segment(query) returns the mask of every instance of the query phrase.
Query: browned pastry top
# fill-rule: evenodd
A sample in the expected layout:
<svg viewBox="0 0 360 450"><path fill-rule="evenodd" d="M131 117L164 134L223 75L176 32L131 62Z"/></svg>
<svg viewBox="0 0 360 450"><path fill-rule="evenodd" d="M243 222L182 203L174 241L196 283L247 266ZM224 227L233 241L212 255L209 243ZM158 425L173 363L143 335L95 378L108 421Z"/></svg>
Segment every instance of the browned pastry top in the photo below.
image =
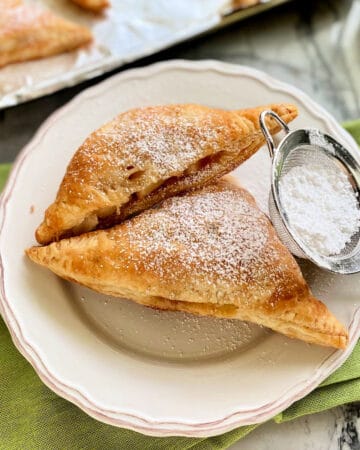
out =
<svg viewBox="0 0 360 450"><path fill-rule="evenodd" d="M69 164L55 201L46 211L44 221L37 230L36 237L39 243L45 244L58 239L98 228L105 228L147 208L170 196L208 183L234 169L259 149L265 142L259 126L259 112L269 108L276 112L288 123L297 116L297 110L294 105L278 104L237 111L228 111L191 104L138 108L124 113L91 134L77 151ZM269 128L273 134L280 130L275 121L269 120Z"/></svg>
<svg viewBox="0 0 360 450"><path fill-rule="evenodd" d="M72 0L73 3L75 3L84 9L94 12L98 13L102 11L107 8L110 4L109 0Z"/></svg>
<svg viewBox="0 0 360 450"><path fill-rule="evenodd" d="M106 230L101 230L53 243L46 247L33 247L27 251L30 258L65 278L82 284L105 294L128 298L145 305L163 309L174 309L200 314L247 320L272 328L289 336L320 344L343 348L347 342L347 333L344 328L322 303L313 297L296 262L287 249L283 246L266 216L258 209L252 196L246 190L222 182L179 196L168 199L158 206L144 212L122 224Z"/></svg>
<svg viewBox="0 0 360 450"><path fill-rule="evenodd" d="M92 38L91 32L86 28L59 17L51 12L43 9L37 4L24 3L20 0L0 0L0 67L11 63L25 61L44 57L72 50L78 47L89 43Z"/></svg>

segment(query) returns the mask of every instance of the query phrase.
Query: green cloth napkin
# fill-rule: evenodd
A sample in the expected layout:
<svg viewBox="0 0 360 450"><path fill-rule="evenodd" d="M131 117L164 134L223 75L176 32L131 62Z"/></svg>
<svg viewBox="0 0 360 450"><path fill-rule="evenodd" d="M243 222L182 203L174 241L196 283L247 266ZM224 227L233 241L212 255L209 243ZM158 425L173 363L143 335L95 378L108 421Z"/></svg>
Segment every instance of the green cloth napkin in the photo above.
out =
<svg viewBox="0 0 360 450"><path fill-rule="evenodd" d="M106 425L91 418L75 406L53 393L41 382L28 362L18 353L2 320L0 318L0 449L8 450L15 449L38 450L75 449L110 450L114 449L149 450L176 450L191 449L196 450L225 449L249 433L259 425L245 426L216 437L206 438L186 438L180 437L158 438L148 437L135 432ZM298 401L274 418L275 422L279 423L332 408L339 405L360 400L360 340L348 360L316 389L302 400ZM360 120L344 125L360 145ZM11 165L0 165L0 189L2 189Z"/></svg>

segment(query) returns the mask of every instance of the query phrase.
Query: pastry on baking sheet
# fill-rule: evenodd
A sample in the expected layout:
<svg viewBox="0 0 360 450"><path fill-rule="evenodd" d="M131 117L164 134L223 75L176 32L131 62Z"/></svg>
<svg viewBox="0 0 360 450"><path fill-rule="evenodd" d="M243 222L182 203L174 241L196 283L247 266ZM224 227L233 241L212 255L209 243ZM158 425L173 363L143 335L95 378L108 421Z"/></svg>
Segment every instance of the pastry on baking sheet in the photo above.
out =
<svg viewBox="0 0 360 450"><path fill-rule="evenodd" d="M253 198L248 192L225 181L219 182L166 200L158 206L148 210L110 229L96 231L56 242L44 247L33 247L27 250L28 256L35 262L50 269L61 277L81 284L102 293L131 299L138 303L160 309L185 311L196 314L244 320L268 327L283 334L309 342L337 348L345 348L348 338L347 332L322 302L313 297L294 258L280 241L267 217L259 210Z"/></svg>
<svg viewBox="0 0 360 450"><path fill-rule="evenodd" d="M95 12L100 12L102 11L110 5L108 4L110 4L108 0L70 0L74 3L87 10Z"/></svg>
<svg viewBox="0 0 360 450"><path fill-rule="evenodd" d="M0 0L0 67L12 63L41 58L73 50L90 42L92 38L91 32L86 28L59 17L49 11L43 9L36 4L24 3L20 0Z"/></svg>
<svg viewBox="0 0 360 450"><path fill-rule="evenodd" d="M113 225L171 196L195 187L201 186L231 171L255 153L264 143L264 138L259 126L259 114L265 109L273 109L286 123L297 117L297 108L290 104L276 104L237 111L226 111L193 104L171 105L133 109L120 115L91 134L77 151L69 164L55 201L47 210L43 221L36 232L37 242L44 244L84 232ZM269 119L268 126L273 134L281 129L273 119Z"/></svg>

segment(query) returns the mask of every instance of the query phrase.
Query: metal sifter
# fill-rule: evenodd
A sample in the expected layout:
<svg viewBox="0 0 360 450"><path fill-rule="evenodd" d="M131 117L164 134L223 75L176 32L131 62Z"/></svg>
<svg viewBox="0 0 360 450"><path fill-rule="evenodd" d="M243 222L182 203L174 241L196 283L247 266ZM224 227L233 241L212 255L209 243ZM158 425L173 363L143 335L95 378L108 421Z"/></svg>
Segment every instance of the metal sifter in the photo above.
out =
<svg viewBox="0 0 360 450"><path fill-rule="evenodd" d="M279 189L279 183L281 179L288 171L297 166L313 164L319 164L323 167L335 167L346 175L356 195L360 207L360 156L357 158L332 137L315 129L300 129L291 131L286 123L275 113L271 110L260 113L260 125L266 140L272 162L271 173L271 191L269 197L269 211L271 219L280 239L294 255L310 260L320 267L335 273L348 274L360 272L360 228L354 235L339 254L329 256L321 254L308 246L301 238L291 224L281 201ZM286 134L276 147L266 124L266 116L270 116L282 126Z"/></svg>

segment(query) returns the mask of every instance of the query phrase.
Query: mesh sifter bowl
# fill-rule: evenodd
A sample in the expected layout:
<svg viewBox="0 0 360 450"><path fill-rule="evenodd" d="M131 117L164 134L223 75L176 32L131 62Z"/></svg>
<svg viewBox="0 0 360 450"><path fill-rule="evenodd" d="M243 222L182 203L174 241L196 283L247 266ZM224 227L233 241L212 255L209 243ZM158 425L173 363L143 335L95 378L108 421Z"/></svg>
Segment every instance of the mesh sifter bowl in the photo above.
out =
<svg viewBox="0 0 360 450"><path fill-rule="evenodd" d="M276 114L272 111L263 111L260 116L260 125L266 139L270 155L272 159L271 176L271 189L269 197L269 211L271 219L280 239L295 256L311 260L318 266L335 273L348 274L360 272L360 228L354 235L339 254L331 255L321 254L308 246L301 238L291 224L281 201L279 189L279 184L282 177L294 167L312 164L324 167L335 167L346 175L355 193L360 209L360 160L358 156L351 153L332 137L315 129L300 129L291 131L285 122ZM266 124L266 120L277 120L287 134L276 147Z"/></svg>

